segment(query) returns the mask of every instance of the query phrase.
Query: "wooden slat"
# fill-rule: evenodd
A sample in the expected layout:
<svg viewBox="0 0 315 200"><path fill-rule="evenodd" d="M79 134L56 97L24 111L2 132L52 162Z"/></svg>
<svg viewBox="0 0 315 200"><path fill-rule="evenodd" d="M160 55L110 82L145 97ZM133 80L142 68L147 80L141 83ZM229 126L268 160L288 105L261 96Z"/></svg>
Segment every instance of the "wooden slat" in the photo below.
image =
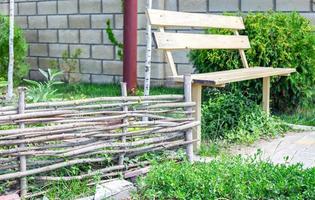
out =
<svg viewBox="0 0 315 200"><path fill-rule="evenodd" d="M170 33L156 32L154 34L158 49L169 50L192 49L249 49L250 45L249 40L247 36L222 35L193 34L181 33Z"/></svg>
<svg viewBox="0 0 315 200"><path fill-rule="evenodd" d="M258 67L254 67L252 68L248 68L232 70L215 72L211 73L197 74L193 74L192 77L194 83L200 83L198 84L213 86L222 85L234 82L254 79L275 76L286 76L296 71L295 69L289 68L278 68ZM181 76L177 76L172 79L178 82L182 82L183 77Z"/></svg>
<svg viewBox="0 0 315 200"><path fill-rule="evenodd" d="M171 11L160 10L152 9L147 10L147 14L151 24L156 26L171 27L188 27L211 28L224 28L228 29L241 30L245 29L242 17L228 16L217 15L209 14L191 13Z"/></svg>
<svg viewBox="0 0 315 200"><path fill-rule="evenodd" d="M243 50L239 50L239 52L242 62L244 68L249 68L248 62L246 56L245 51ZM236 29L234 32L235 35L239 36L239 33Z"/></svg>

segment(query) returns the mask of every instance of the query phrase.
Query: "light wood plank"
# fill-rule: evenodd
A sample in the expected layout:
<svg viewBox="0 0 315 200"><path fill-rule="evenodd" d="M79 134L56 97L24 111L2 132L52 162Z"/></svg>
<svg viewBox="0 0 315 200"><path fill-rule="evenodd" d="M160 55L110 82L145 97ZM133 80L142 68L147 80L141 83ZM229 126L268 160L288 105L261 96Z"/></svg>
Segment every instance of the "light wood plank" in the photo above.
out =
<svg viewBox="0 0 315 200"><path fill-rule="evenodd" d="M270 112L270 77L264 77L263 80L263 109L269 116Z"/></svg>
<svg viewBox="0 0 315 200"><path fill-rule="evenodd" d="M192 86L192 101L196 103L195 112L194 116L196 121L197 121L201 122L202 112L201 113L202 99L202 85L200 84L193 83ZM198 141L194 143L193 148L195 153L198 153L201 143L201 124L193 129L193 139Z"/></svg>
<svg viewBox="0 0 315 200"><path fill-rule="evenodd" d="M184 12L168 11L162 10L150 9L146 12L151 24L155 26L172 27L188 27L211 28L222 28L240 30L246 29L245 28L242 17L230 16L215 15L211 14L191 13Z"/></svg>
<svg viewBox="0 0 315 200"><path fill-rule="evenodd" d="M220 35L194 34L180 33L170 33L156 32L154 34L156 41L158 49L169 50L192 49L249 49L250 45L249 40L247 36L242 36Z"/></svg>
<svg viewBox="0 0 315 200"><path fill-rule="evenodd" d="M249 68L248 62L246 56L245 51L241 49L240 48L239 52L242 62L244 68ZM235 35L239 36L239 33L236 29L234 32Z"/></svg>

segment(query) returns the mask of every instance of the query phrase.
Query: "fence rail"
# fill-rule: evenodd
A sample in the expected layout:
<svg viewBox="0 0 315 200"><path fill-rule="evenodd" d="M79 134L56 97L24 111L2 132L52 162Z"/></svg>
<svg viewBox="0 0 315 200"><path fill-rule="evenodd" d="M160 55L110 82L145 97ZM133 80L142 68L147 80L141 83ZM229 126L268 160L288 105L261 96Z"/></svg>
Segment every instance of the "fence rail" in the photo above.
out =
<svg viewBox="0 0 315 200"><path fill-rule="evenodd" d="M193 117L195 103L191 102L189 89L185 90L185 95L166 95L139 97L127 97L125 92L122 97L106 97L80 100L26 104L24 99L25 91L21 88L18 106L9 106L0 108L0 181L20 179L21 190L26 190L26 177L33 177L37 180L65 180L82 179L94 176L98 174L104 177L124 171L131 170L142 165L147 165L147 162L129 165L124 160L144 153L167 149L175 149L181 147L186 147L189 159L192 159L192 146L193 140L191 134L191 130L200 124ZM62 168L85 163L89 163L93 168L88 172L75 176L60 177L54 176L52 172ZM110 155L114 165L104 165ZM122 84L122 91L125 90L125 84Z"/></svg>

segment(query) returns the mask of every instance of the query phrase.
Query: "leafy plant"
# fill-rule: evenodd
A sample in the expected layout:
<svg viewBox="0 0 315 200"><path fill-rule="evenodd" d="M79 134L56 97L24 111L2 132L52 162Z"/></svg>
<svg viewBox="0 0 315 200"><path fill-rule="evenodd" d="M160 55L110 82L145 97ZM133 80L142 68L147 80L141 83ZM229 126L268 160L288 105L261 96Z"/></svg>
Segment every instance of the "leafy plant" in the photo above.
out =
<svg viewBox="0 0 315 200"><path fill-rule="evenodd" d="M6 87L7 85L7 81L6 81L2 78L0 76L0 89Z"/></svg>
<svg viewBox="0 0 315 200"><path fill-rule="evenodd" d="M315 36L312 31L311 22L297 13L282 13L268 12L266 13L250 13L244 17L246 30L240 32L243 35L248 35L252 48L246 51L247 58L250 66L277 67L283 67L296 68L297 72L288 77L276 77L272 79L272 83L271 96L273 109L276 111L289 111L294 110L300 106L308 103L311 98L311 91L315 84ZM201 73L242 68L242 64L238 51L218 50L195 50L190 53L190 57L197 71ZM262 84L261 80L255 80L232 84L230 84L228 91L241 91L256 101L261 103L262 95ZM209 33L232 34L232 31L211 29L205 32Z"/></svg>
<svg viewBox="0 0 315 200"><path fill-rule="evenodd" d="M78 70L78 59L82 53L82 50L80 49L75 49L74 53L72 54L71 55L68 51L64 51L62 54L62 59L63 63L60 67L64 73L64 80L71 84L80 82L80 77L73 74L73 72L79 71Z"/></svg>
<svg viewBox="0 0 315 200"><path fill-rule="evenodd" d="M285 131L285 127L279 123L279 121L272 117L268 117L266 113L263 112L260 106L256 104L256 103L240 93L222 93L220 92L212 95L214 96L202 105L202 137L207 140L225 139L230 142L251 143L261 137L268 137L277 135L282 133Z"/></svg>
<svg viewBox="0 0 315 200"><path fill-rule="evenodd" d="M124 48L122 43L118 41L111 27L111 23L109 19L106 22L106 31L108 38L111 42L113 45L118 47L117 53L119 58L121 59L119 60L123 60L123 48Z"/></svg>
<svg viewBox="0 0 315 200"><path fill-rule="evenodd" d="M25 80L30 86L28 87L27 98L30 102L43 102L51 100L56 98L57 96L57 92L57 91L59 91L52 86L58 85L63 83L64 82L57 81L58 76L62 75L62 72L58 71L54 71L50 69L47 70L47 72L39 68L39 72L45 77L46 81L44 82L38 82L31 80Z"/></svg>
<svg viewBox="0 0 315 200"><path fill-rule="evenodd" d="M27 74L28 70L28 66L25 61L27 53L27 46L25 38L23 32L19 27L15 25L14 34L14 52L15 56L14 63L14 83L17 85L21 82L22 78ZM7 79L7 71L9 60L9 21L8 17L0 15L0 70L0 77Z"/></svg>
<svg viewBox="0 0 315 200"><path fill-rule="evenodd" d="M192 164L188 162L178 163L174 161L158 164L152 168L147 176L138 180L139 190L133 199L157 199L164 200L169 199L186 200L209 199L240 199L244 200L251 199L315 199L315 168L309 169L305 169L299 164L290 166L284 165L275 165L271 163L259 160L258 158L244 159L240 157L227 157L222 159L213 161L209 163L196 163Z"/></svg>

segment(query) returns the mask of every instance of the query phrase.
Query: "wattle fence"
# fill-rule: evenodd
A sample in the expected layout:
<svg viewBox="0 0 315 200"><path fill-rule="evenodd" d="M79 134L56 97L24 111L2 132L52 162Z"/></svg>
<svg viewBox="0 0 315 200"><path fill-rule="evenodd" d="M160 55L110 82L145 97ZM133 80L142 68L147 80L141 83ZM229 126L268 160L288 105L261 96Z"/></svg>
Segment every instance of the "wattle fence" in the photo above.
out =
<svg viewBox="0 0 315 200"><path fill-rule="evenodd" d="M102 177L113 177L123 172L130 171L149 164L148 162L129 164L124 161L141 154L167 149L177 149L184 146L187 150L188 158L192 160L192 143L196 141L192 140L192 129L200 124L193 117L195 103L191 102L189 83L184 95L166 95L141 97L137 96L127 96L125 84L122 84L122 97L107 97L70 101L50 102L25 104L25 89L21 88L19 92L19 105L0 108L0 183L9 180L16 180L16 188L20 188L22 194L26 195L27 188L26 177L32 177L36 180L46 181L71 180L79 180L89 178L98 175ZM61 177L52 175L54 171L66 167L88 163L91 169L87 172L74 176ZM110 158L112 165L103 165Z"/></svg>

